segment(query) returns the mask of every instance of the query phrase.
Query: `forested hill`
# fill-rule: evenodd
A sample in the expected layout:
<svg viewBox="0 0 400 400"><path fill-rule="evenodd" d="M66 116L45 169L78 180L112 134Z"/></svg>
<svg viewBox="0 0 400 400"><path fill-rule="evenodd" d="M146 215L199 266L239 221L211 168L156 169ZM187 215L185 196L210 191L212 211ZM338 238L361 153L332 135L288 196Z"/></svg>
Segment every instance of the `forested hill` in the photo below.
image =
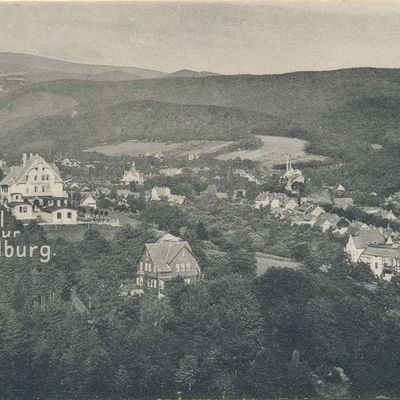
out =
<svg viewBox="0 0 400 400"><path fill-rule="evenodd" d="M279 75L257 76L246 75L228 76L182 77L124 81L101 81L63 80L16 85L0 92L0 142L3 148L13 151L15 141L21 142L22 138L30 138L29 144L36 149L49 144L57 150L57 143L79 147L98 144L106 141L139 138L171 140L193 139L193 135L200 139L216 138L230 140L252 134L270 134L282 136L296 136L310 140L310 152L332 156L342 161L355 161L362 163L362 158L375 156L370 144L374 143L383 144L382 159L390 157L385 152L397 151L398 139L397 127L400 123L400 70L366 68L319 72L301 72Z"/></svg>

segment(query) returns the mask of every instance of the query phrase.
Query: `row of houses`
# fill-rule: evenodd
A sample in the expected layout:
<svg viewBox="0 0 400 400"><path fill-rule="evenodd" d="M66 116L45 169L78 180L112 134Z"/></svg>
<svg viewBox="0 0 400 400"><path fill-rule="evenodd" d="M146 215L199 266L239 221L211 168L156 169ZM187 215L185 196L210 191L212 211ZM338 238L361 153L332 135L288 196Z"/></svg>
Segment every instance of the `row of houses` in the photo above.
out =
<svg viewBox="0 0 400 400"><path fill-rule="evenodd" d="M307 198L299 199L291 197L284 193L275 193L263 192L256 197L254 205L255 209L264 209L269 213L277 218L288 220L293 225L305 225L317 227L324 232L330 230L343 235L350 223L342 218L335 214L327 213L320 205L309 202Z"/></svg>

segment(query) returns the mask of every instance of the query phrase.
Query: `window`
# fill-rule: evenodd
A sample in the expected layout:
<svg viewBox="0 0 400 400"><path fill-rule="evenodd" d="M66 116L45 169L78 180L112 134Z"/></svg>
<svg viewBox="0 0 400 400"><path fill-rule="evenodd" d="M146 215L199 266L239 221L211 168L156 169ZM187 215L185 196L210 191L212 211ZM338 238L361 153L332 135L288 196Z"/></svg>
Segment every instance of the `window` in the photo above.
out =
<svg viewBox="0 0 400 400"><path fill-rule="evenodd" d="M38 176L36 174L34 177L35 182L36 181L38 180Z"/></svg>
<svg viewBox="0 0 400 400"><path fill-rule="evenodd" d="M140 262L139 266L140 264L140 271L143 271L143 262Z"/></svg>
<svg viewBox="0 0 400 400"><path fill-rule="evenodd" d="M36 186L34 186L34 192L37 192L38 191L38 187Z"/></svg>
<svg viewBox="0 0 400 400"><path fill-rule="evenodd" d="M186 271L190 271L191 270L191 266L190 263L187 263L186 266Z"/></svg>
<svg viewBox="0 0 400 400"><path fill-rule="evenodd" d="M23 208L21 205L19 208L19 212L22 213L23 212Z"/></svg>
<svg viewBox="0 0 400 400"><path fill-rule="evenodd" d="M62 217L62 216L61 212L58 212L57 215L57 219L61 219Z"/></svg>
<svg viewBox="0 0 400 400"><path fill-rule="evenodd" d="M27 206L24 206L23 208L23 212L26 213L27 213Z"/></svg>
<svg viewBox="0 0 400 400"><path fill-rule="evenodd" d="M72 217L72 212L68 212L67 214L67 218L71 219Z"/></svg>
<svg viewBox="0 0 400 400"><path fill-rule="evenodd" d="M46 176L44 175L41 176L42 181L46 180Z"/></svg>
<svg viewBox="0 0 400 400"><path fill-rule="evenodd" d="M41 187L42 191L43 192L47 191L46 190L45 186L43 186Z"/></svg>
<svg viewBox="0 0 400 400"><path fill-rule="evenodd" d="M176 264L176 272L180 272L180 264Z"/></svg>

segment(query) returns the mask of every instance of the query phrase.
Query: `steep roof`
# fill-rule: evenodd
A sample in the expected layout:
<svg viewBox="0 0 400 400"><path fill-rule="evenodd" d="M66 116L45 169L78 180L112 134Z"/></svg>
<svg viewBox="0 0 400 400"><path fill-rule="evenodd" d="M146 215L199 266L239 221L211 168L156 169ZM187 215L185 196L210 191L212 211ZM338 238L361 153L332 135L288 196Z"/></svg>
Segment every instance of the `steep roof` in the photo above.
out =
<svg viewBox="0 0 400 400"><path fill-rule="evenodd" d="M81 205L85 205L90 204L97 203L95 199L94 200L93 196L89 195L81 202Z"/></svg>
<svg viewBox="0 0 400 400"><path fill-rule="evenodd" d="M168 242L175 242L182 241L182 239L173 235L169 233L168 233L164 235L159 239L158 239L157 243Z"/></svg>
<svg viewBox="0 0 400 400"><path fill-rule="evenodd" d="M150 243L146 244L146 248L154 264L154 267L157 272L171 272L170 264L175 258L182 249L184 248L193 253L188 242L169 234L165 234L159 241L155 243Z"/></svg>
<svg viewBox="0 0 400 400"><path fill-rule="evenodd" d="M385 238L383 234L377 230L375 229L371 230L361 229L358 235L354 237L353 238L354 244L356 248L360 249L364 249L371 244L384 244L385 242Z"/></svg>
<svg viewBox="0 0 400 400"><path fill-rule="evenodd" d="M47 163L41 156L37 155L33 155L28 159L26 163L19 166L15 166L11 167L10 172L4 178L0 183L0 185L12 185L18 182L23 179L26 174L37 164L41 163L52 169L56 176L55 183L63 183L57 166L54 164Z"/></svg>
<svg viewBox="0 0 400 400"><path fill-rule="evenodd" d="M333 214L324 213L317 217L315 224L316 227L321 226L327 222L331 224L332 225L334 225L338 223L340 219L340 217L334 214Z"/></svg>

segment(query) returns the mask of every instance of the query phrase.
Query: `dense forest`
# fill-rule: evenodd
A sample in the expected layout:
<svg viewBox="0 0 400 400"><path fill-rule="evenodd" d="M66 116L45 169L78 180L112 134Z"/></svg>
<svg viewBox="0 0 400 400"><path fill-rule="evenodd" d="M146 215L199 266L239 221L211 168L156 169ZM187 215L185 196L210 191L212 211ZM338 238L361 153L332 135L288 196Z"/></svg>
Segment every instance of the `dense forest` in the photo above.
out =
<svg viewBox="0 0 400 400"><path fill-rule="evenodd" d="M141 213L142 223L136 227L123 227L109 242L95 229L88 230L82 242L48 241L42 228L33 224L22 228L8 215L6 222L8 229L22 229L22 235L12 240L15 244L49 244L55 254L50 263L20 258L2 258L0 272L0 394L6 399L59 398L177 398L179 391L186 398L212 397L216 398L326 396L337 394L366 397L380 395L397 397L400 392L400 382L398 378L400 335L400 284L376 282L367 268L349 266L344 258L341 241L310 228L291 229L283 223L262 219L258 210L199 199L194 207L181 208L165 205L151 205ZM122 297L119 285L133 280L136 262L145 243L156 240L155 221L163 228L189 241L205 276L196 286L185 285L179 278L172 282L161 300L151 291L140 297ZM276 251L288 249L303 265L297 270L272 268L257 278L255 250ZM44 307L33 307L38 296L51 293L51 298ZM75 292L87 309L78 311L71 301Z"/></svg>

